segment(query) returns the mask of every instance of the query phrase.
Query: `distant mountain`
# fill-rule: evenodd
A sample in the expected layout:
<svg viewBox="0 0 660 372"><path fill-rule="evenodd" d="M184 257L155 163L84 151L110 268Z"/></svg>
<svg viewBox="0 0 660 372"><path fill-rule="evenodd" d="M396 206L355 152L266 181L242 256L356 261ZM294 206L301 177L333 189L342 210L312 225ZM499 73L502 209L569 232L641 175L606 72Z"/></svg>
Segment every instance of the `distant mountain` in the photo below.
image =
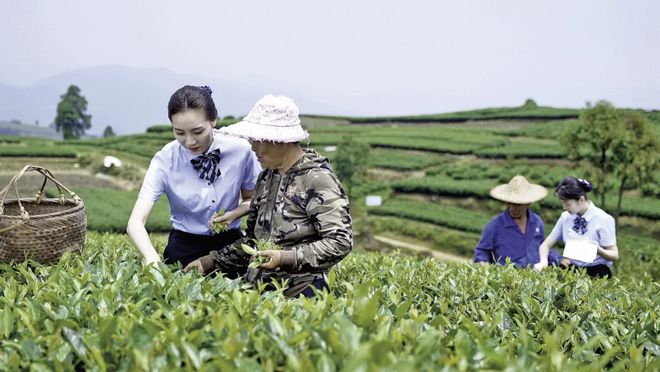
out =
<svg viewBox="0 0 660 372"><path fill-rule="evenodd" d="M16 120L8 121L0 120L0 135L9 135L27 137L34 137L52 139L57 140L62 138L62 133L58 133L54 128L32 124L22 123Z"/></svg>
<svg viewBox="0 0 660 372"><path fill-rule="evenodd" d="M38 82L28 88L21 88L0 84L0 120L18 120L30 123L38 121L40 126L47 127L55 120L57 103L71 83L80 87L82 93L88 100L88 113L92 115L92 128L89 132L99 136L107 125L111 125L117 134L142 133L149 126L168 122L166 106L170 96L175 90L186 84L212 86L213 96L221 116L244 116L256 101L264 95L270 93L292 95L300 107L305 107L308 112L318 112L327 111L325 106L309 99L281 84L254 77L250 78L247 84L176 73L162 68L134 68L123 66L110 65L86 68L56 75Z"/></svg>

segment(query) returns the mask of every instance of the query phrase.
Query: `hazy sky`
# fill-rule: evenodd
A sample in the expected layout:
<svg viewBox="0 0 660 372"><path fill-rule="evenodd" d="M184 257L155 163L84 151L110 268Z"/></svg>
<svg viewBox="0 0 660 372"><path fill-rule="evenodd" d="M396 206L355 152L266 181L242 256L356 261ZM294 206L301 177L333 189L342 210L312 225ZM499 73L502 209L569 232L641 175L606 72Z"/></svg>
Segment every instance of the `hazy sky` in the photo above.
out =
<svg viewBox="0 0 660 372"><path fill-rule="evenodd" d="M514 0L393 1L381 0L218 1L122 0L104 1L0 0L0 83L25 86L57 73L94 65L117 64L135 67L156 67L248 84L263 79L282 83L283 90L290 89L327 105L329 113L371 115L429 113L489 106L518 105L530 96L543 105L582 107L586 101L607 99L620 106L660 109L660 0L625 1L599 0L542 1Z"/></svg>

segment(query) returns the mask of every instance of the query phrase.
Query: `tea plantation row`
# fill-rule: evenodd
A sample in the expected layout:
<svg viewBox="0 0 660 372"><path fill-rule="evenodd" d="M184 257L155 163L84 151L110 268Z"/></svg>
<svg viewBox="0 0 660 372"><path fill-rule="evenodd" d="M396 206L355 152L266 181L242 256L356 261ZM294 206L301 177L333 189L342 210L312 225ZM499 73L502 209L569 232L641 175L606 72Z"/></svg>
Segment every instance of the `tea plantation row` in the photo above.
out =
<svg viewBox="0 0 660 372"><path fill-rule="evenodd" d="M552 269L540 274L528 270L470 265L450 266L430 260L392 255L353 253L332 272L329 278L332 291L313 299L284 299L279 291L262 292L219 276L206 278L166 267L144 267L125 236L90 233L84 254L65 256L57 266L0 265L0 367L12 370L168 371L173 369L196 370L346 370L353 371L386 370L408 371L431 370L505 369L549 371L574 370L651 370L659 368L659 283L646 280L624 283L618 280L592 280L575 273ZM165 243L158 239L158 249Z"/></svg>

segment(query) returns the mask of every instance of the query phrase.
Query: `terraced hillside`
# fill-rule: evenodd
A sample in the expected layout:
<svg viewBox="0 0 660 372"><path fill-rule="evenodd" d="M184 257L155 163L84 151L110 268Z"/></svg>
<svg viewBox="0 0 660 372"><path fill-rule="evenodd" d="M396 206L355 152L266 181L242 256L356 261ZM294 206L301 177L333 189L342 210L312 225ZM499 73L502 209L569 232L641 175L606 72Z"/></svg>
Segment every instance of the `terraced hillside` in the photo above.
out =
<svg viewBox="0 0 660 372"><path fill-rule="evenodd" d="M310 128L312 135L308 144L332 160L335 154L333 147L348 138L370 144L369 175L358 187L359 198L352 203L359 209L365 193L377 193L385 198L384 206L368 210L370 218L377 222L371 227L376 234L386 233L392 238L421 240L427 248L469 256L484 222L503 208L499 203L491 200L487 192L497 184L506 182L516 174L524 174L530 181L542 184L551 189L565 175L585 176L583 166L566 160L557 139L575 119L577 111L556 110L552 120L521 120L517 118L501 119L503 114L525 116L529 109L520 108L448 114L437 120L408 120L392 118L378 124L353 118L303 116L303 124ZM81 192L91 210L105 213L90 213L90 226L101 231L122 232L143 175L152 155L173 138L168 126L155 126L143 134L92 140L54 141L8 136L1 137L0 156L3 160L0 170L0 183L5 183L23 164L35 162L53 169L62 181ZM658 190L626 190L619 229L623 236L641 231L652 241L660 239ZM540 212L548 225L553 224L560 211L558 200L548 197L532 208ZM160 202L150 227L156 231L168 231L166 202ZM120 158L124 164L122 168L104 169L101 162L106 154ZM41 181L36 177L27 177L20 190L31 196ZM462 233L463 238L447 247L438 244L448 234ZM437 227L434 234L411 233L416 230L425 232L429 224ZM655 128L660 127L656 114L649 113ZM543 118L553 111L543 107ZM660 182L660 172L656 172L656 179Z"/></svg>
<svg viewBox="0 0 660 372"><path fill-rule="evenodd" d="M347 137L370 144L367 175L357 186L352 206L357 249L329 275L332 292L316 299L289 301L276 292L263 292L221 277L204 278L168 267L145 267L123 233L141 181L152 155L173 137L166 125L143 134L95 140L59 141L0 136L0 187L25 164L44 165L85 200L89 222L86 248L81 256L65 257L58 266L0 265L3 295L0 299L0 366L13 370L170 370L174 369L267 370L433 370L437 369L590 370L658 370L660 351L658 305L660 269L660 220L657 188L626 190L618 230L621 259L615 265L615 279L592 281L580 274L553 269L540 274L528 270L445 263L416 256L470 258L484 223L504 207L487 196L490 188L520 174L551 189L564 175L585 175L585 166L568 161L556 139L575 118L577 112L545 111L535 116L485 111L478 113L420 119L396 118L373 120L316 116L303 118L313 135L308 145L334 160L337 146ZM147 228L152 232L169 232L167 201L159 201ZM552 226L561 208L550 196L530 208L539 211L547 226ZM40 177L27 177L20 182L21 196L29 197L42 185ZM120 158L124 166L109 169L102 167L105 154ZM382 207L365 208L365 195L382 195ZM156 248L162 252L166 240L155 236ZM657 134L660 122L656 113L650 113ZM56 197L56 190L49 186L47 193ZM660 171L654 175L660 185Z"/></svg>

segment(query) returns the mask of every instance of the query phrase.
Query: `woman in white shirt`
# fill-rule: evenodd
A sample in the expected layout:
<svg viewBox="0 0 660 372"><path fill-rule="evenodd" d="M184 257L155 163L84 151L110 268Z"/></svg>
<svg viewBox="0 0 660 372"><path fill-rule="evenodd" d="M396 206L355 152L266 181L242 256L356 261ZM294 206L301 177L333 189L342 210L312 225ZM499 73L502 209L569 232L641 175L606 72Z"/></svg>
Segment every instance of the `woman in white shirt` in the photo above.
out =
<svg viewBox="0 0 660 372"><path fill-rule="evenodd" d="M533 267L539 271L548 266L548 252L557 241L561 240L567 243L572 240L586 243L579 246L586 250L589 244L596 244L596 258L590 262L581 261L576 259L563 258L559 263L565 267L574 267L585 268L587 273L593 277L612 276L611 266L619 257L616 239L615 221L613 217L594 205L587 197L587 193L593 189L590 182L584 179L578 179L570 176L564 178L556 188L555 193L561 201L564 210L552 231L539 247L540 261Z"/></svg>
<svg viewBox="0 0 660 372"><path fill-rule="evenodd" d="M247 214L258 175L261 169L248 141L224 135L215 131L217 112L210 87L184 86L175 92L169 100L168 113L175 139L163 147L152 159L127 226L128 235L148 263L162 260L151 243L145 224L157 200L164 193L169 200L172 228L164 254L164 263L175 264L179 261L184 268L190 262L242 237L240 230L240 218ZM229 230L217 234L212 227L213 222L223 222L229 224ZM213 214L221 210L225 213L211 221Z"/></svg>

